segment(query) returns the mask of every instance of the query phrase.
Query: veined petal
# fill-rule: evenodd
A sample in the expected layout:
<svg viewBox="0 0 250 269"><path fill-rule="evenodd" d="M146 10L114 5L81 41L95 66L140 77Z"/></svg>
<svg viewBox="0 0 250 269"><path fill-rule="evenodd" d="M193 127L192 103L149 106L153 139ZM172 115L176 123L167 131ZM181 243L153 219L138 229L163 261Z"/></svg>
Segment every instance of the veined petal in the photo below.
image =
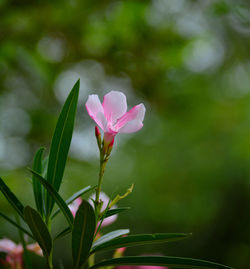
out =
<svg viewBox="0 0 250 269"><path fill-rule="evenodd" d="M139 120L133 120L131 121L130 121L123 126L123 127L119 129L119 133L131 133L139 131L143 126L143 123Z"/></svg>
<svg viewBox="0 0 250 269"><path fill-rule="evenodd" d="M104 111L101 103L98 96L96 95L89 95L88 99L85 106L90 117L105 131L106 129L107 122L104 115Z"/></svg>
<svg viewBox="0 0 250 269"><path fill-rule="evenodd" d="M113 124L117 123L115 122L125 114L127 110L127 106L126 97L122 92L114 91L112 91L110 92L104 96L103 103L104 114L108 122L108 123Z"/></svg>
<svg viewBox="0 0 250 269"><path fill-rule="evenodd" d="M117 122L115 126L115 128L119 133L119 129L120 129L126 124L130 121L134 120L138 120L142 122L144 118L145 114L145 110L146 110L144 105L143 104L139 104L139 105L134 106L131 110L124 114Z"/></svg>

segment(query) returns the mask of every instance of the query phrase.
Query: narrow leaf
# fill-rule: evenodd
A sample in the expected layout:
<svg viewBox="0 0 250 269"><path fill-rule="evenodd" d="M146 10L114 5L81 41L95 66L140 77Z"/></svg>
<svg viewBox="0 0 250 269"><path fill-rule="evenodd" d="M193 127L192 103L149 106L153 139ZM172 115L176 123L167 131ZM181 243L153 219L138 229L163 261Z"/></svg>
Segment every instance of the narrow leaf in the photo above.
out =
<svg viewBox="0 0 250 269"><path fill-rule="evenodd" d="M122 208L117 208L108 210L104 216L104 218L106 218L116 214L118 214L126 210L130 209L130 207L120 207Z"/></svg>
<svg viewBox="0 0 250 269"><path fill-rule="evenodd" d="M128 229L118 229L120 230L116 230L106 234L101 237L96 241L93 244L93 248L94 248L107 242L114 239L115 238L120 237L120 236L128 234L131 231Z"/></svg>
<svg viewBox="0 0 250 269"><path fill-rule="evenodd" d="M44 202L43 198L42 187L40 182L33 177L35 177L33 174L32 178L33 186L33 191L37 209L42 216L44 216L44 208L43 204ZM44 150L44 148L40 148L36 153L34 159L33 166L33 170L39 174L42 174L42 158Z"/></svg>
<svg viewBox="0 0 250 269"><path fill-rule="evenodd" d="M60 191L59 190L61 184L66 162L71 141L72 137L73 130L75 118L78 99L80 81L79 83L79 79L75 84L68 97L63 107L58 120L52 140L48 164L48 171L47 178L49 183L54 187L56 191ZM49 216L53 208L54 202L49 194L47 197L47 213Z"/></svg>
<svg viewBox="0 0 250 269"><path fill-rule="evenodd" d="M47 227L39 213L32 208L28 206L26 206L24 210L24 216L25 220L32 232L35 239L38 243L46 256L49 257L52 249L52 240L49 232Z"/></svg>
<svg viewBox="0 0 250 269"><path fill-rule="evenodd" d="M57 235L55 236L54 241L58 239L63 237L64 236L65 236L71 232L71 228L69 227L66 228L61 232Z"/></svg>
<svg viewBox="0 0 250 269"><path fill-rule="evenodd" d="M190 234L176 233L163 233L161 234L147 234L129 235L125 237L120 237L96 246L93 246L91 253L98 251L112 249L114 249L122 247L130 247L140 245L159 243L161 243L179 240L184 239L190 236Z"/></svg>
<svg viewBox="0 0 250 269"><path fill-rule="evenodd" d="M22 204L15 195L8 187L0 177L0 189L3 194L8 201L16 211L23 220L24 218L23 214L24 208L24 206Z"/></svg>
<svg viewBox="0 0 250 269"><path fill-rule="evenodd" d="M78 210L75 217L73 229L72 234L72 252L73 260L75 268L80 268L84 265L88 258L94 236L96 220L94 211L92 207L87 201L83 200L83 201Z"/></svg>
<svg viewBox="0 0 250 269"><path fill-rule="evenodd" d="M136 266L140 265L149 266L164 266L168 267L172 269L182 269L186 268L203 269L231 269L233 268L227 266L212 262L202 260L187 258L174 257L162 256L137 256L133 257L126 257L118 258L107 260L105 260L94 265L89 269L93 269L101 267L112 266L131 265Z"/></svg>
<svg viewBox="0 0 250 269"><path fill-rule="evenodd" d="M52 186L52 185L45 180L42 176L38 174L34 171L30 170L31 172L35 177L45 188L48 191L55 201L60 209L61 209L68 222L70 227L72 228L73 224L73 216L70 210L67 205L64 201L63 199L58 193Z"/></svg>
<svg viewBox="0 0 250 269"><path fill-rule="evenodd" d="M12 220L4 214L0 212L0 216L1 216L10 223L14 226L20 230L21 230L30 237L33 238L32 234L26 230L26 229L22 227L18 224Z"/></svg>
<svg viewBox="0 0 250 269"><path fill-rule="evenodd" d="M69 198L65 201L68 205L81 196L94 189L97 186L91 187L92 186L88 186L84 188L75 193ZM51 218L52 219L60 212L60 208L58 208L54 213Z"/></svg>

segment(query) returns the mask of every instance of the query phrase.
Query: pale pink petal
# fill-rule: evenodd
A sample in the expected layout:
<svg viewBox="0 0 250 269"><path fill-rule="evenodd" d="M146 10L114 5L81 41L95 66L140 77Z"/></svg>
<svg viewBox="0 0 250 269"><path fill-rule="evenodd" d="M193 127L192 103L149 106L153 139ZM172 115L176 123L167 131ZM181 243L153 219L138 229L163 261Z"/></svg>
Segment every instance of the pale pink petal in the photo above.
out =
<svg viewBox="0 0 250 269"><path fill-rule="evenodd" d="M145 110L146 110L144 105L143 104L139 104L139 105L134 106L131 110L124 114L117 122L115 126L115 128L119 133L119 129L123 127L124 125L130 121L134 120L138 120L142 122L144 118L145 114Z"/></svg>
<svg viewBox="0 0 250 269"><path fill-rule="evenodd" d="M126 97L122 92L114 91L112 91L110 92L104 96L103 103L104 114L107 120L111 125L115 124L117 120L125 114L127 110L127 106Z"/></svg>
<svg viewBox="0 0 250 269"><path fill-rule="evenodd" d="M108 226L117 220L117 214L116 214L114 215L113 215L104 219L102 223L102 227L104 227Z"/></svg>
<svg viewBox="0 0 250 269"><path fill-rule="evenodd" d="M103 107L97 95L89 95L88 99L85 105L88 113L91 118L105 131L106 129L107 122L105 117Z"/></svg>
<svg viewBox="0 0 250 269"><path fill-rule="evenodd" d="M133 120L131 121L126 124L120 129L119 128L119 133L131 133L139 131L143 126L143 123L139 120Z"/></svg>
<svg viewBox="0 0 250 269"><path fill-rule="evenodd" d="M74 217L75 217L77 211L79 207L82 202L82 199L79 197L73 201L69 206L69 208Z"/></svg>
<svg viewBox="0 0 250 269"><path fill-rule="evenodd" d="M17 246L14 242L8 239L3 239L1 240L0 241L0 252L4 252L9 253L13 252Z"/></svg>
<svg viewBox="0 0 250 269"><path fill-rule="evenodd" d="M103 203L102 207L102 211L105 210L108 205L108 204L110 200L110 199L104 192L100 192L100 199ZM117 218L117 214L104 219L102 224L102 228L103 227L107 226L114 222ZM91 195L89 200L90 204L94 207L93 200L95 200L95 194ZM117 208L117 206L113 206L112 209Z"/></svg>
<svg viewBox="0 0 250 269"><path fill-rule="evenodd" d="M38 244L36 243L32 244L27 245L27 248L28 250L33 252L40 256L43 256L43 254L42 250Z"/></svg>

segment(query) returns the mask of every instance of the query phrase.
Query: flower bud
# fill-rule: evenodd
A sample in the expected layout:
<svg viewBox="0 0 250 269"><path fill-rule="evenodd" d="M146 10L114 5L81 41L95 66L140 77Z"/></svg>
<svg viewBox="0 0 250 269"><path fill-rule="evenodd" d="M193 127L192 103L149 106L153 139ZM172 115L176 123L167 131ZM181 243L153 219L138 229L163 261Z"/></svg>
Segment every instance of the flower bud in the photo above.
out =
<svg viewBox="0 0 250 269"><path fill-rule="evenodd" d="M101 134L99 129L96 125L95 127L95 134L97 142L99 149L101 149Z"/></svg>
<svg viewBox="0 0 250 269"><path fill-rule="evenodd" d="M109 145L108 144L107 152L107 156L109 156L113 148L114 142L114 136L113 138Z"/></svg>

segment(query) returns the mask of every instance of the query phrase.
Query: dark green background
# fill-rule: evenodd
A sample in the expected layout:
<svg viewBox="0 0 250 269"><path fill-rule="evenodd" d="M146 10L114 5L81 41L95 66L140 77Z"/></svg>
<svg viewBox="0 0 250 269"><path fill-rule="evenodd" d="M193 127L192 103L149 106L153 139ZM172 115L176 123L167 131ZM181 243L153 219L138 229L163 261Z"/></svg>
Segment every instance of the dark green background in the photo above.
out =
<svg viewBox="0 0 250 269"><path fill-rule="evenodd" d="M133 194L121 202L121 206L132 206L130 212L123 213L112 227L121 228L130 227L132 232L193 232L193 237L185 241L156 246L128 249L127 254L161 253L167 255L186 256L208 259L243 269L250 267L250 86L250 8L248 1L190 0L118 1L65 0L17 1L0 0L0 159L1 175L25 204L33 202L27 167L32 165L32 156L39 146L49 146L59 112L68 93L77 79L81 79L80 97L74 137L62 187L61 194L66 198L74 192L88 184L96 185L98 166L98 155L94 134L94 123L88 116L84 107L88 94L99 94L100 98L110 90L121 90L127 95L129 107L142 102L146 105L147 110L143 129L138 133L130 135L120 135L116 138L114 151L106 171L103 189L110 195L123 192L135 182ZM18 242L16 230L0 219L0 237L7 236ZM70 256L64 253L71 247L62 241L57 244L56 256L66 263ZM0 200L0 210L13 217L13 211L1 195ZM63 218L59 218L54 231L64 227Z"/></svg>

